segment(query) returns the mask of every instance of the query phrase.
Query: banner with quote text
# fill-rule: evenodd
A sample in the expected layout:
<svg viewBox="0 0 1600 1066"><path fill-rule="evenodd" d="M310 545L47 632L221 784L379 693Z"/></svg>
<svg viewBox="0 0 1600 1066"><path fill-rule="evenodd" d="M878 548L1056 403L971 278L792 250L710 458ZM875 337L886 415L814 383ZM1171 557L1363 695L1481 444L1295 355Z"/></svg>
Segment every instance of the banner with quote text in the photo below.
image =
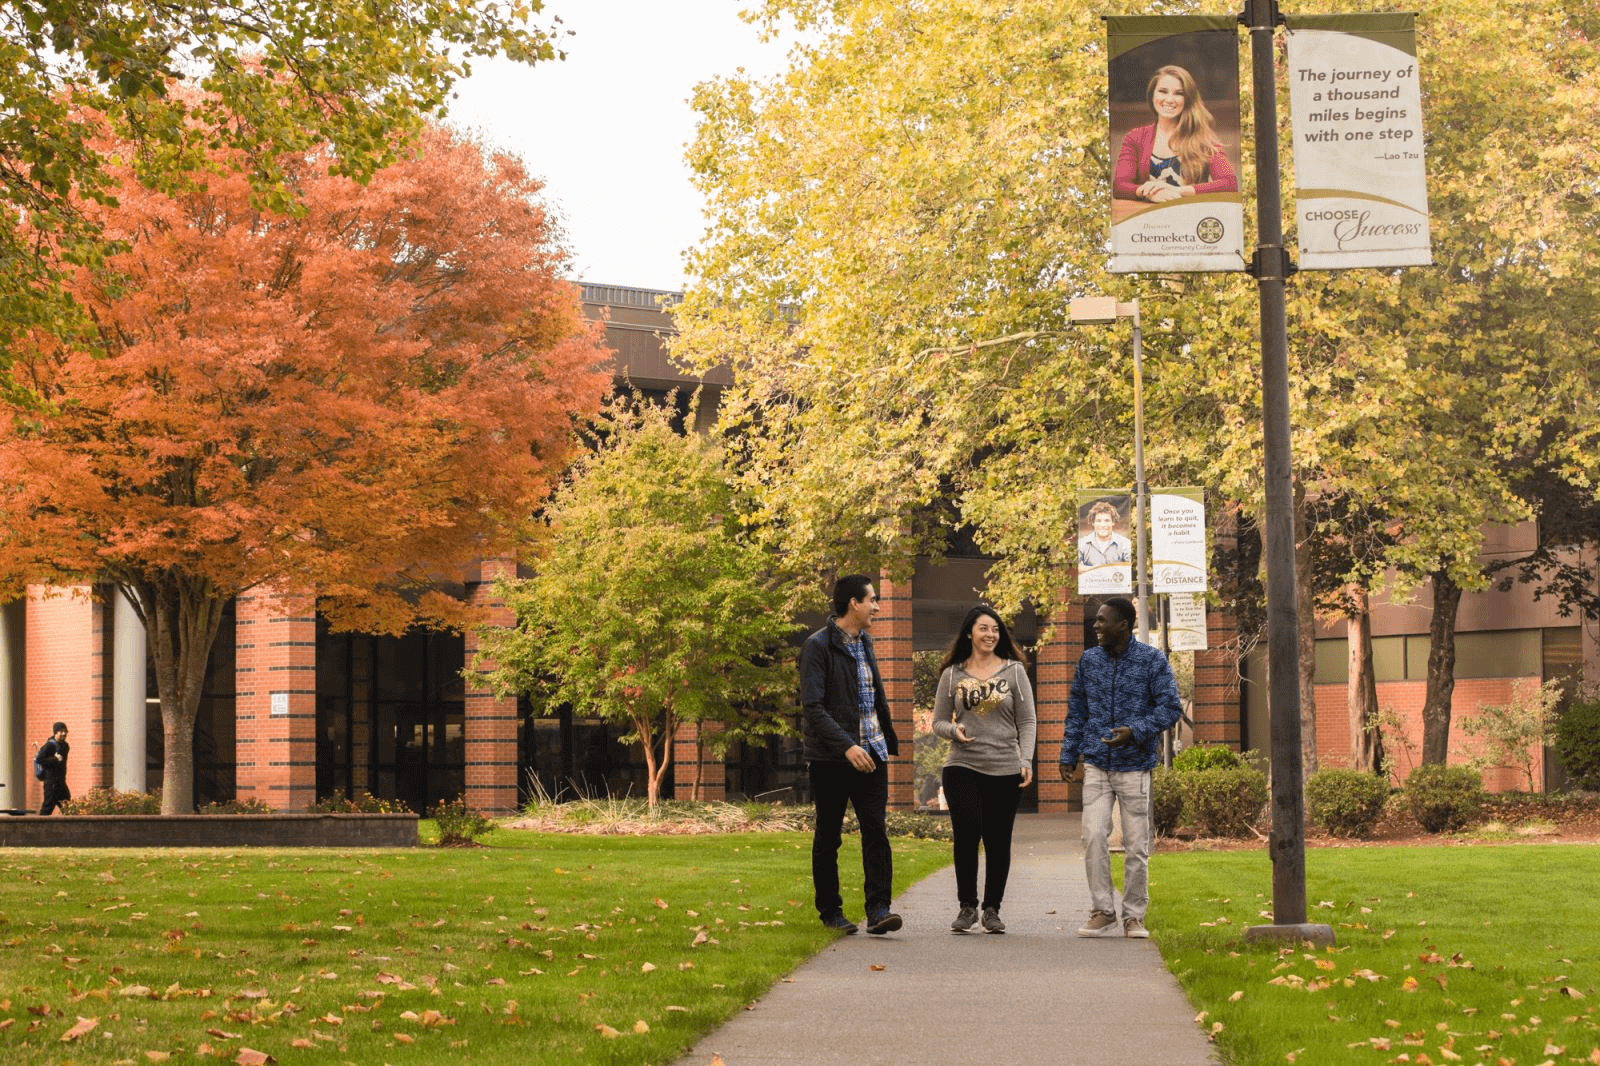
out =
<svg viewBox="0 0 1600 1066"><path fill-rule="evenodd" d="M1240 162L1239 51L1237 18L1228 16L1107 16L1109 149L1113 161L1111 210L1112 272L1172 272L1244 270L1243 210L1238 177Z"/></svg>
<svg viewBox="0 0 1600 1066"><path fill-rule="evenodd" d="M1150 507L1152 540L1151 591L1155 593L1204 593L1207 589L1207 547L1203 490L1198 486L1157 487L1153 490Z"/></svg>
<svg viewBox="0 0 1600 1066"><path fill-rule="evenodd" d="M1300 268L1309 269L1427 265L1432 263L1414 18L1410 13L1371 13L1367 14L1287 16L1291 120L1293 124Z"/></svg>

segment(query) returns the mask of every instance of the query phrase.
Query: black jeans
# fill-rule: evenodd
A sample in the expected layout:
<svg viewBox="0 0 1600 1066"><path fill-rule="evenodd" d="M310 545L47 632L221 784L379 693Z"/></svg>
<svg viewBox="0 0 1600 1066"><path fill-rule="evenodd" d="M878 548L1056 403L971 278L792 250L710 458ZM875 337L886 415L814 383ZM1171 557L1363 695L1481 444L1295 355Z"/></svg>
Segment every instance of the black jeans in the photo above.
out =
<svg viewBox="0 0 1600 1066"><path fill-rule="evenodd" d="M40 815L49 815L61 804L71 799L71 793L64 780L58 780L47 776L43 783L43 797L40 811Z"/></svg>
<svg viewBox="0 0 1600 1066"><path fill-rule="evenodd" d="M981 841L985 855L985 885L981 907L999 910L1003 898L1009 874L1015 817L1020 799L1021 773L1001 776L988 775L961 766L945 766L941 772L954 838L953 852L959 904L963 907L979 907L977 888L978 849Z"/></svg>
<svg viewBox="0 0 1600 1066"><path fill-rule="evenodd" d="M817 815L812 848L812 871L816 909L822 918L843 912L838 866L838 853L842 840L842 826L847 803L854 808L860 827L866 912L868 916L889 910L892 890L892 860L886 826L888 783L887 765L879 761L870 773L859 772L846 762L813 761L807 766Z"/></svg>

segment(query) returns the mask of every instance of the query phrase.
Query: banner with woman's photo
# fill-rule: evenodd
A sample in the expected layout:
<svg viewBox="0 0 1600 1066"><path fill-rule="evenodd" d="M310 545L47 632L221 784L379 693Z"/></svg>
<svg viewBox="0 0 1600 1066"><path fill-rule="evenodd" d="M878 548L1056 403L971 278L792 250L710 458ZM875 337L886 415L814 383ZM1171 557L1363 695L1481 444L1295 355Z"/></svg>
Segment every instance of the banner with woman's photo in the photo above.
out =
<svg viewBox="0 0 1600 1066"><path fill-rule="evenodd" d="M1107 16L1110 154L1113 161L1111 213L1113 272L1173 272L1245 270L1242 197L1239 190L1240 132L1238 21L1230 16Z"/></svg>
<svg viewBox="0 0 1600 1066"><path fill-rule="evenodd" d="M1133 498L1129 493L1108 489L1083 489L1079 491L1077 556L1078 590L1080 595L1127 595L1133 591L1132 575L1135 551L1132 537Z"/></svg>

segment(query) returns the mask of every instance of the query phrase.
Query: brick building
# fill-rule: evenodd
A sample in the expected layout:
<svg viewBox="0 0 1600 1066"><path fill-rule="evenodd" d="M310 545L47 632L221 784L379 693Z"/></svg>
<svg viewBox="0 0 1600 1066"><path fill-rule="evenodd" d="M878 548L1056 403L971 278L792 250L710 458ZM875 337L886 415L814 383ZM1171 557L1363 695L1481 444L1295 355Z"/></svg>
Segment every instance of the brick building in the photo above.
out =
<svg viewBox="0 0 1600 1066"><path fill-rule="evenodd" d="M569 713L535 718L523 701L497 698L462 677L475 651L470 636L420 632L398 638L329 632L307 595L267 590L235 601L213 649L195 733L196 803L253 796L280 810L298 810L336 790L397 799L418 810L461 794L477 810L512 809L536 787L546 792L643 793L642 756L617 740L619 729ZM41 789L30 773L30 758L57 719L69 724L73 748L68 783L79 795L96 785L143 791L160 785L162 730L141 627L131 610L107 590L33 588L26 599L0 608L0 808L37 809ZM1600 679L1595 629L1558 616L1553 606L1515 589L1463 598L1455 704L1458 720L1484 700L1504 703L1519 681L1582 673ZM881 582L882 610L872 630L906 756L913 736L912 676L915 653L942 649L981 588L988 561L956 544L944 564L920 566L909 582ZM1270 749L1260 658L1236 654L1231 619L1213 610L1207 619L1211 650L1195 654L1194 739L1239 748ZM671 331L670 292L585 284L584 302L591 315L606 315L608 340L630 385L660 398L690 382L666 358L661 337ZM725 761L712 761L687 731L675 741L673 781L681 797L697 782L701 798L761 795L804 784L798 741L771 741L756 749L736 746ZM1380 606L1373 617L1380 703L1396 709L1417 732L1427 646L1426 606ZM1067 595L1055 607L1052 639L1036 648L1034 672L1039 716L1038 758L1049 770L1062 734L1072 673L1090 636L1083 600ZM1348 747L1344 692L1342 625L1318 634L1318 745L1323 765L1341 765ZM1067 786L1047 771L1029 788L1024 808L1063 809L1071 802ZM455 593L484 604L506 563L482 562ZM905 756L891 765L891 802L903 810L915 804L914 768ZM1015 620L1014 635L1031 646L1042 629L1032 615ZM1506 530L1491 548L1514 550L1519 530ZM728 380L714 372L702 382L713 396ZM709 423L715 404L702 403L699 419Z"/></svg>

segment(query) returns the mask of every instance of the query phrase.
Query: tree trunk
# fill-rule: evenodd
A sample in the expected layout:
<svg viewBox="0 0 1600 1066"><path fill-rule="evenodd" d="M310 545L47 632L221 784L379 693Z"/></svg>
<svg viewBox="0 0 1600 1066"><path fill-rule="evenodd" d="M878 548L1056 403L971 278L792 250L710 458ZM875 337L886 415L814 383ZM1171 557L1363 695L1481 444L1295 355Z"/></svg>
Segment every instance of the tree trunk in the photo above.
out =
<svg viewBox="0 0 1600 1066"><path fill-rule="evenodd" d="M702 789L705 760L705 745L703 733L704 721L697 721L695 727L695 742L696 762L693 780L692 799L698 803L702 798Z"/></svg>
<svg viewBox="0 0 1600 1066"><path fill-rule="evenodd" d="M1367 772L1379 772L1383 762L1382 737L1377 721L1378 711L1372 648L1370 602L1367 589L1357 586L1351 592L1355 607L1347 619L1348 665L1347 691L1352 768Z"/></svg>
<svg viewBox="0 0 1600 1066"><path fill-rule="evenodd" d="M146 626L147 645L154 669L160 702L164 742L161 814L190 814L195 809L193 739L198 705L203 689L207 662L227 603L209 582L170 572L156 575L152 580L122 584L121 589Z"/></svg>
<svg viewBox="0 0 1600 1066"><path fill-rule="evenodd" d="M1442 569L1432 574L1433 594L1433 612L1429 629L1430 638L1425 701L1423 709L1423 735L1421 760L1423 764L1445 764L1448 755L1454 682L1455 646L1454 642L1457 614L1462 592L1461 587Z"/></svg>
<svg viewBox="0 0 1600 1066"><path fill-rule="evenodd" d="M1296 539L1295 551L1298 663L1303 781L1318 769L1315 687L1315 638L1316 616L1313 591L1313 556L1304 489L1296 478L1294 490Z"/></svg>
<svg viewBox="0 0 1600 1066"><path fill-rule="evenodd" d="M647 805L653 810L659 805L661 785L672 761L673 740L677 727L677 719L671 712L665 712L661 721L659 733L662 739L662 751L658 754L655 748L656 730L652 727L656 724L652 718L636 714L633 719L636 734L643 749L646 762L647 778Z"/></svg>

